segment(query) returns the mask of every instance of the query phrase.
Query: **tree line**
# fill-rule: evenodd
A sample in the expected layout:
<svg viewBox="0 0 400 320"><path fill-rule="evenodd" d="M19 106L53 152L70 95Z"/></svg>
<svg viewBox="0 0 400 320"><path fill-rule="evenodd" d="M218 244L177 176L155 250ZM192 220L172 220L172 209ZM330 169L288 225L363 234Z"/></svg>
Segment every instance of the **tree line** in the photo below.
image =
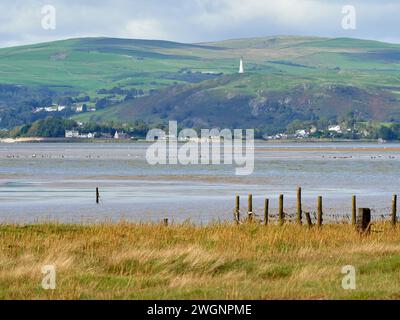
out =
<svg viewBox="0 0 400 320"><path fill-rule="evenodd" d="M2 134L3 137L7 136L12 138L23 137L33 137L56 138L60 138L65 137L65 130L78 130L81 134L94 133L101 133L113 135L116 131L122 131L136 137L145 137L150 128L147 124L142 121L134 121L130 123L123 124L112 121L107 121L99 123L97 122L90 122L83 124L81 124L74 120L50 116L46 118L38 120L30 124L18 126L7 132L3 131Z"/></svg>

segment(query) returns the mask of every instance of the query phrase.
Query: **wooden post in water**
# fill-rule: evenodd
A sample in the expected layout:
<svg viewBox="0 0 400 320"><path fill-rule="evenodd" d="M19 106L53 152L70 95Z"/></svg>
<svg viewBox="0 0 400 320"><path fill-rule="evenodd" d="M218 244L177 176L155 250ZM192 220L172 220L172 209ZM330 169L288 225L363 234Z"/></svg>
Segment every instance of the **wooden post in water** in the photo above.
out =
<svg viewBox="0 0 400 320"><path fill-rule="evenodd" d="M249 194L248 199L248 219L251 223L253 219L253 198L252 194Z"/></svg>
<svg viewBox="0 0 400 320"><path fill-rule="evenodd" d="M236 223L239 224L240 220L240 196L238 195L237 194L236 198L234 218Z"/></svg>
<svg viewBox="0 0 400 320"><path fill-rule="evenodd" d="M269 207L269 199L265 199L264 215L264 225L268 225Z"/></svg>
<svg viewBox="0 0 400 320"><path fill-rule="evenodd" d="M321 227L323 222L323 218L322 201L322 196L320 196L318 197L317 210L317 223L318 227Z"/></svg>
<svg viewBox="0 0 400 320"><path fill-rule="evenodd" d="M96 191L96 203L99 204L99 203L100 196L99 189L97 186Z"/></svg>
<svg viewBox="0 0 400 320"><path fill-rule="evenodd" d="M395 226L397 222L397 195L395 195L397 194L393 195L392 204L392 211L391 222L393 226Z"/></svg>
<svg viewBox="0 0 400 320"><path fill-rule="evenodd" d="M357 229L360 234L368 234L370 233L371 221L371 210L368 208L359 208L357 220Z"/></svg>
<svg viewBox="0 0 400 320"><path fill-rule="evenodd" d="M312 222L311 217L309 212L305 212L305 214L308 226L311 227L312 227Z"/></svg>
<svg viewBox="0 0 400 320"><path fill-rule="evenodd" d="M279 205L278 214L279 224L282 225L284 224L284 195L281 194L279 197Z"/></svg>
<svg viewBox="0 0 400 320"><path fill-rule="evenodd" d="M356 195L353 195L352 200L352 225L355 226L356 226L357 220L357 202Z"/></svg>
<svg viewBox="0 0 400 320"><path fill-rule="evenodd" d="M300 225L302 225L302 190L300 186L297 190L297 223Z"/></svg>

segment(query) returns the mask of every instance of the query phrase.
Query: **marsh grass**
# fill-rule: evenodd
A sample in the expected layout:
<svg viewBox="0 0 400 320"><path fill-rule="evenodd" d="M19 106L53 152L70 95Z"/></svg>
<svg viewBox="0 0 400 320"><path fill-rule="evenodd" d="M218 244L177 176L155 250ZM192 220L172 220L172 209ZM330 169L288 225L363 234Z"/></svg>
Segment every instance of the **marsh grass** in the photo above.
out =
<svg viewBox="0 0 400 320"><path fill-rule="evenodd" d="M344 224L325 225L322 229L301 227L292 224L281 227L276 226L216 224L205 226L196 226L188 224L165 226L161 224L132 224L123 222L116 224L72 225L55 224L23 225L0 225L0 299L366 299L400 299L400 228L394 228L384 223L375 224L371 236L361 238L350 225ZM341 288L342 277L341 270L344 265L354 265L357 270L357 290L346 291ZM42 277L41 268L45 265L55 265L57 270L57 290L44 290L41 286Z"/></svg>

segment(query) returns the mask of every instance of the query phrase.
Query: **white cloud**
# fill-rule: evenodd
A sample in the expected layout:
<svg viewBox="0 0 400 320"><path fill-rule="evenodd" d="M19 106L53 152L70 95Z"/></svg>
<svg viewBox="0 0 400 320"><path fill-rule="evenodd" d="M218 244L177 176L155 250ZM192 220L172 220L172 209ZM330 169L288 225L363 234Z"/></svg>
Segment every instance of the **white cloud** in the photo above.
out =
<svg viewBox="0 0 400 320"><path fill-rule="evenodd" d="M310 0L281 0L277 1L257 0L248 0L244 2L240 0L220 0L220 10L211 12L204 10L198 16L196 20L198 24L202 24L210 28L214 28L221 27L225 29L230 27L234 24L241 24L244 28L255 22L260 23L261 21L265 25L280 25L284 28L305 26L315 24L315 26L320 25L321 20L332 16L332 12L338 11L340 7L327 3Z"/></svg>

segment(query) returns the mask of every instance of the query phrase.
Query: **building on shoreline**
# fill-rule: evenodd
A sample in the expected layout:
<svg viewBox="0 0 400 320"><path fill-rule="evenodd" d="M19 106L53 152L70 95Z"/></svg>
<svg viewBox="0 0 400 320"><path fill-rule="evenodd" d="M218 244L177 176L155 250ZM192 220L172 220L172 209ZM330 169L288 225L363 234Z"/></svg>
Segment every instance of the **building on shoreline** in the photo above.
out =
<svg viewBox="0 0 400 320"><path fill-rule="evenodd" d="M328 127L328 131L338 133L342 133L343 130L342 129L340 125L332 125Z"/></svg>
<svg viewBox="0 0 400 320"><path fill-rule="evenodd" d="M123 132L123 131L120 132L116 131L114 135L114 139L119 140L127 140L131 138L128 134Z"/></svg>
<svg viewBox="0 0 400 320"><path fill-rule="evenodd" d="M79 138L79 131L73 130L66 130L65 133L65 138Z"/></svg>
<svg viewBox="0 0 400 320"><path fill-rule="evenodd" d="M93 139L96 137L96 133L94 133L80 134L79 131L75 130L66 130L65 133L65 138L83 139Z"/></svg>

